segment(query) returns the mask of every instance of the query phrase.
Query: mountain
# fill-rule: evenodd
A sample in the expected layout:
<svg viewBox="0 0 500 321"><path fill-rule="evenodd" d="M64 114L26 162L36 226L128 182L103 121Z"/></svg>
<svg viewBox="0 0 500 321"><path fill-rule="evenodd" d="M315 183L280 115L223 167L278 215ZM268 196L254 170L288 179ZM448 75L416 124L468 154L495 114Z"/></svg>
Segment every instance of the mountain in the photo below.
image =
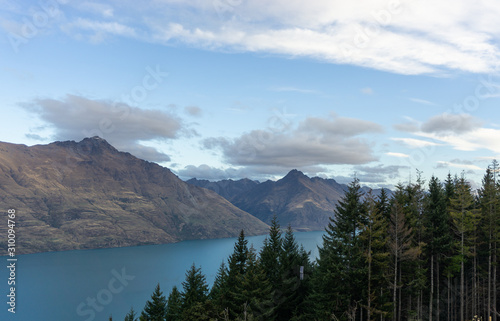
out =
<svg viewBox="0 0 500 321"><path fill-rule="evenodd" d="M297 170L292 170L283 178L277 181L267 181L260 184L251 189L232 198L232 203L241 209L255 216L266 223L270 223L273 215L276 215L281 226L286 227L289 223L295 230L323 230L329 221L329 217L333 215L335 207L339 199L343 196L347 185L339 184L334 179L325 179L317 177L310 178Z"/></svg>
<svg viewBox="0 0 500 321"><path fill-rule="evenodd" d="M259 182L246 178L235 181L230 179L218 181L214 182L206 180L200 180L193 178L185 182L197 186L209 189L214 191L225 198L230 201L236 196L240 194L244 193L250 190L259 184Z"/></svg>
<svg viewBox="0 0 500 321"><path fill-rule="evenodd" d="M92 137L78 142L68 141L30 147L0 142L0 201L4 208L14 208L16 212L16 254L49 251L157 244L192 239L217 238L237 236L241 228L250 235L267 233L268 226L251 215L239 209L215 192L183 182L168 169L117 150L103 139ZM6 235L7 225L2 223L0 229L1 235ZM7 253L6 242L1 242L0 251Z"/></svg>
<svg viewBox="0 0 500 321"><path fill-rule="evenodd" d="M292 170L283 178L277 181L268 181L260 183L246 179L236 181L228 180L213 182L207 180L189 179L188 183L212 189L241 209L255 216L266 223L270 223L272 216L276 214L281 226L285 227L289 224L296 230L322 230L329 224L329 217L333 216L336 205L348 188L346 184L339 184L335 180L316 177L310 178L297 170ZM360 190L364 193L371 191L374 197L380 195L381 189L371 189L364 185ZM392 191L385 189L390 198Z"/></svg>

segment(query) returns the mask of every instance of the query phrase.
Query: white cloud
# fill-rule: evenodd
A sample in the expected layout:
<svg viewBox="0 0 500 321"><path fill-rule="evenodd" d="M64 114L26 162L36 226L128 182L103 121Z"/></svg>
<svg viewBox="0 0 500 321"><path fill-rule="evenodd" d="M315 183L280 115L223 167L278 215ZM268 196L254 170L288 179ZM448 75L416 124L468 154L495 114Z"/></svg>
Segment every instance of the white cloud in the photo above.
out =
<svg viewBox="0 0 500 321"><path fill-rule="evenodd" d="M315 94L320 93L316 90L306 89L294 87L290 87L284 86L282 87L275 87L271 88L271 91L282 92L295 92L305 94Z"/></svg>
<svg viewBox="0 0 500 321"><path fill-rule="evenodd" d="M400 158L408 158L411 157L407 154L394 152L386 152L385 154L389 156Z"/></svg>
<svg viewBox="0 0 500 321"><path fill-rule="evenodd" d="M475 151L483 149L491 151L495 153L500 153L500 129L480 128L459 135L455 134L446 135L435 133L425 133L421 132L416 134L420 136L437 140L452 146L454 149L464 151Z"/></svg>
<svg viewBox="0 0 500 321"><path fill-rule="evenodd" d="M274 171L278 168L300 168L330 164L364 164L376 160L372 150L373 144L369 143L362 135L379 133L383 132L382 127L375 123L357 119L341 117L325 118L309 117L299 123L297 127L283 128L283 130L254 130L234 139L229 139L221 137L205 139L202 146L207 149L220 149L226 162L234 166L261 167L261 171L271 167Z"/></svg>
<svg viewBox="0 0 500 321"><path fill-rule="evenodd" d="M417 103L427 105L436 106L436 103L423 99L415 98L409 98L409 100Z"/></svg>
<svg viewBox="0 0 500 321"><path fill-rule="evenodd" d="M412 148L421 148L431 146L449 146L455 150L466 151L488 150L496 154L500 154L500 129L482 127L484 121L469 114L464 113L458 114L443 113L431 117L426 121L422 123L412 119L407 123L393 125L396 129L409 132L418 137L428 139L428 140L413 138L392 138L392 140L401 142Z"/></svg>
<svg viewBox="0 0 500 321"><path fill-rule="evenodd" d="M417 139L411 138L391 138L392 140L401 142L407 145L412 148L419 148L431 146L434 146L441 145L437 143L424 140Z"/></svg>
<svg viewBox="0 0 500 321"><path fill-rule="evenodd" d="M441 166L451 167L464 169L471 170L482 170L484 169L480 167L472 164L466 164L456 163L444 161L438 161L437 163Z"/></svg>
<svg viewBox="0 0 500 321"><path fill-rule="evenodd" d="M167 33L169 37L211 48L229 48L237 50L267 52L296 56L305 56L336 63L348 63L406 74L430 73L450 69L474 72L487 72L492 70L498 61L499 49L496 43L500 28L495 22L500 10L492 1L475 2L444 0L437 4L429 0L392 2L377 0L339 3L325 0L301 1L286 1L282 0L268 1L257 0L249 2L242 2L228 8L221 19L220 12L213 12L197 2L190 2L191 6L204 13L205 17L188 21L177 21L175 25L156 24L158 34ZM206 21L213 15L220 23Z"/></svg>
<svg viewBox="0 0 500 321"><path fill-rule="evenodd" d="M89 99L81 96L68 95L63 99L40 99L21 105L27 110L54 129L55 136L51 139L62 140L74 140L78 141L85 137L98 136L105 139L118 149L132 153L136 156L147 160L159 162L170 161L169 156L152 147L146 146L142 142L155 141L153 142L164 141L190 135L190 129L176 115L160 110L148 110L130 106L123 103L113 103L109 101Z"/></svg>
<svg viewBox="0 0 500 321"><path fill-rule="evenodd" d="M385 183L389 179L396 179L399 175L399 169L408 169L408 166L390 165L385 165L379 164L374 166L364 166L358 165L353 168L355 172L357 172L356 176L363 182L378 183Z"/></svg>
<svg viewBox="0 0 500 321"><path fill-rule="evenodd" d="M97 43L108 36L127 36L146 41L171 45L179 42L210 50L271 53L294 57L306 57L337 64L350 64L402 74L414 74L431 73L446 74L451 70L479 73L493 72L500 63L500 51L499 44L500 26L497 21L500 14L500 6L493 0L466 1L442 0L438 2L429 0L372 0L356 1L306 0L241 1L163 0L146 3L132 2L114 2L113 6L96 2L85 2L74 7L86 15L70 12L65 6L61 6L71 23L65 28L94 32L89 38ZM101 21L103 17L108 21Z"/></svg>
<svg viewBox="0 0 500 321"><path fill-rule="evenodd" d="M107 36L114 35L128 37L136 37L136 32L133 28L117 22L98 21L87 19L81 18L75 19L75 21L63 26L64 30L69 33L74 33L76 29L76 31L79 36L79 32L88 32L92 33L88 36L91 42L96 43L102 42Z"/></svg>
<svg viewBox="0 0 500 321"><path fill-rule="evenodd" d="M461 134L469 132L473 130L481 127L482 122L478 119L469 114L456 114L444 113L432 117L421 125L421 130L426 133L449 134Z"/></svg>

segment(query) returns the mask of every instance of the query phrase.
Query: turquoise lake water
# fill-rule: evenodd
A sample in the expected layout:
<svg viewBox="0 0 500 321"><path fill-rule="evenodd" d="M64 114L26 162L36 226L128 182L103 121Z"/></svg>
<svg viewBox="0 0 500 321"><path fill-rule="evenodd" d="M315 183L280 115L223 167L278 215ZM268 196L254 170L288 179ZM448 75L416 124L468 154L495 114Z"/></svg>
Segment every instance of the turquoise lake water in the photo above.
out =
<svg viewBox="0 0 500 321"><path fill-rule="evenodd" d="M236 238L185 241L181 243L121 248L43 253L17 256L16 269L16 314L7 312L9 268L6 256L0 257L5 266L0 273L4 302L0 314L0 320L39 321L78 321L109 320L109 316L113 315L113 321L122 321L132 306L139 313L153 292L158 282L166 297L175 284L181 290L186 271L194 263L201 268L211 286L220 263L232 253ZM323 232L299 232L294 234L298 243L311 252L312 260L318 256L317 246L321 244ZM259 251L266 235L246 238Z"/></svg>

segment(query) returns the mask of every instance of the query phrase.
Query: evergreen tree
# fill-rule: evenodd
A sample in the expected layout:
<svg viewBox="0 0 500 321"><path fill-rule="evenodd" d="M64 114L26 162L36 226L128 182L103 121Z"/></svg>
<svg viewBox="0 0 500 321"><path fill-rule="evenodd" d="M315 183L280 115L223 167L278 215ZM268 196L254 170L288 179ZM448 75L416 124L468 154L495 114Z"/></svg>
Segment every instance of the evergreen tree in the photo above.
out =
<svg viewBox="0 0 500 321"><path fill-rule="evenodd" d="M166 316L165 320L168 321L179 321L181 320L182 312L182 296L180 292L178 290L176 286L174 286L169 296L167 301L166 312Z"/></svg>
<svg viewBox="0 0 500 321"><path fill-rule="evenodd" d="M127 314L124 319L124 321L137 321L136 315L137 316L135 311L134 310L132 306L130 310Z"/></svg>
<svg viewBox="0 0 500 321"><path fill-rule="evenodd" d="M497 279L497 260L498 244L500 241L500 232L499 228L500 222L500 189L496 179L497 172L499 171L498 163L494 160L487 170L483 180L481 189L479 191L479 198L481 209L483 233L486 246L487 263L485 267L487 276L487 293L485 301L486 308L485 318L489 320L490 317L497 319L497 309L496 305L498 288Z"/></svg>
<svg viewBox="0 0 500 321"><path fill-rule="evenodd" d="M248 245L248 240L245 239L244 231L242 230L236 243L235 244L233 253L229 256L228 263L229 268L227 274L227 298L225 301L228 316L233 319L238 317L242 311L244 302L239 301L238 293L246 273L247 267L247 261L249 254Z"/></svg>
<svg viewBox="0 0 500 321"><path fill-rule="evenodd" d="M418 253L416 258L403 262L403 268L406 269L405 275L411 276L407 283L410 291L409 302L415 302L414 307L410 304L407 308L409 316L413 316L419 320L424 319L424 293L427 288L427 277L426 258L423 253L423 249L426 245L424 241L425 227L424 217L426 196L425 191L425 182L422 178L422 172L417 169L417 178L416 183L408 186L407 193L412 195L407 197L409 203L406 205L411 209L407 211L409 218L410 227L412 228L412 243L411 247L415 248ZM411 299L416 296L416 300Z"/></svg>
<svg viewBox="0 0 500 321"><path fill-rule="evenodd" d="M213 285L208 296L217 310L221 312L227 307L226 301L228 297L228 270L224 262L222 262L215 277Z"/></svg>
<svg viewBox="0 0 500 321"><path fill-rule="evenodd" d="M388 288L389 284L387 279L388 277L387 271L389 267L389 252L387 251L388 241L388 225L383 215L379 210L384 208L379 207L370 190L365 198L365 202L368 214L366 222L362 227L360 238L363 243L363 247L365 250L363 254L365 258L367 267L367 275L366 304L367 320L371 320L373 316L383 317L388 314L386 302L389 298L389 293L383 290Z"/></svg>
<svg viewBox="0 0 500 321"><path fill-rule="evenodd" d="M283 242L279 223L275 214L272 219L268 237L264 241L263 247L260 252L260 264L265 274L271 285L273 293L273 297L274 309L280 311L279 305L286 299L283 297L282 268L281 262L282 254L282 242Z"/></svg>
<svg viewBox="0 0 500 321"><path fill-rule="evenodd" d="M402 314L403 308L402 310L401 288L403 287L405 278L403 275L403 262L415 260L419 253L419 247L412 247L413 242L412 237L413 236L412 229L408 224L406 214L404 209L405 193L403 189L399 187L394 196L391 212L391 218L389 226L389 247L393 264L392 284L393 296L392 301L393 307L392 320L400 320L403 318Z"/></svg>
<svg viewBox="0 0 500 321"><path fill-rule="evenodd" d="M236 275L244 275L246 267L246 262L248 255L248 240L245 239L245 235L243 230L241 230L240 234L236 243L235 242L234 250L232 254L228 260L229 270L229 274L230 278Z"/></svg>
<svg viewBox="0 0 500 321"><path fill-rule="evenodd" d="M161 290L158 283L153 293L150 300L146 302L145 308L141 314L141 321L164 321L166 314L166 299Z"/></svg>
<svg viewBox="0 0 500 321"><path fill-rule="evenodd" d="M439 321L441 309L440 307L442 300L440 300L441 288L440 279L441 273L444 269L442 264L446 254L450 253L452 246L452 238L450 232L450 217L447 208L444 190L438 178L432 176L429 185L429 193L427 197L426 215L427 253L430 258L430 267L429 271L431 275L431 280L429 302L429 320L432 321L434 316ZM434 305L436 305L436 309L434 312Z"/></svg>
<svg viewBox="0 0 500 321"><path fill-rule="evenodd" d="M306 267L302 264L298 246L290 224L285 233L283 241L280 261L282 270L281 273L282 277L281 286L282 298L281 303L278 308L278 320L290 320L292 316L301 305L304 298L303 291L305 290L303 286L304 280L300 280L301 266L303 274Z"/></svg>
<svg viewBox="0 0 500 321"><path fill-rule="evenodd" d="M384 219L389 223L391 210L390 200L387 192L385 188L383 188L380 193L376 202L376 208L377 212L381 214Z"/></svg>
<svg viewBox="0 0 500 321"><path fill-rule="evenodd" d="M470 237L472 234L477 223L475 212L473 208L474 204L474 200L470 185L465 179L464 174L456 183L453 197L450 201L450 214L452 218L456 232L459 238L456 247L459 249L454 261L458 262L460 271L460 321L465 321L465 266L466 258L472 256Z"/></svg>
<svg viewBox="0 0 500 321"><path fill-rule="evenodd" d="M255 320L268 321L276 320L277 307L274 301L274 292L270 283L262 266L263 265L258 262L255 250L252 246L248 252L248 257L246 263L246 272L241 281L237 286L237 291L233 294L236 300L240 305L240 318L244 316L247 313L251 313Z"/></svg>
<svg viewBox="0 0 500 321"><path fill-rule="evenodd" d="M366 272L359 235L361 228L366 222L366 207L361 200L362 194L358 179L354 179L349 185L345 194L336 206L335 215L330 221L323 239L323 247L319 247L319 254L318 265L315 271L313 284L315 291L311 298L315 305L316 319L325 320L333 317L345 319L355 317L360 304L364 297L363 293L365 288Z"/></svg>
<svg viewBox="0 0 500 321"><path fill-rule="evenodd" d="M210 300L206 300L203 302L197 302L193 304L189 309L183 310L182 321L216 321L220 318L220 314Z"/></svg>
<svg viewBox="0 0 500 321"><path fill-rule="evenodd" d="M189 309L197 303L204 303L208 296L208 288L205 276L201 273L201 268L197 268L194 264L191 267L186 273L186 278L184 282L182 282L183 290L181 294L182 298L182 308L184 311Z"/></svg>
<svg viewBox="0 0 500 321"><path fill-rule="evenodd" d="M268 278L272 285L274 290L279 290L281 281L281 272L282 272L280 259L282 256L282 242L280 226L275 215L274 215L272 219L270 228L269 233L269 237L265 239L263 247L260 253L260 261L263 268L266 273Z"/></svg>
<svg viewBox="0 0 500 321"><path fill-rule="evenodd" d="M457 191L456 186L458 182L458 178L457 177L453 178L451 174L452 173L448 173L444 186L445 198L447 203L447 207L451 205L451 199L455 199Z"/></svg>
<svg viewBox="0 0 500 321"><path fill-rule="evenodd" d="M425 258L421 253L424 245L423 238L423 233L425 228L423 220L424 208L425 192L423 187L424 183L421 177L421 172L417 170L417 179L415 183L410 183L405 186L398 184L391 200L392 208L397 203L403 216L399 215L399 218L403 219L405 227L410 230L408 249L409 253L418 253L414 256L410 255L399 261L397 283L398 287L397 296L394 303L398 312L396 316L399 319L415 318L418 319L423 319L423 302L424 292L427 288L426 283L426 263ZM389 226L394 226L394 217L389 222ZM391 244L395 241L391 240Z"/></svg>

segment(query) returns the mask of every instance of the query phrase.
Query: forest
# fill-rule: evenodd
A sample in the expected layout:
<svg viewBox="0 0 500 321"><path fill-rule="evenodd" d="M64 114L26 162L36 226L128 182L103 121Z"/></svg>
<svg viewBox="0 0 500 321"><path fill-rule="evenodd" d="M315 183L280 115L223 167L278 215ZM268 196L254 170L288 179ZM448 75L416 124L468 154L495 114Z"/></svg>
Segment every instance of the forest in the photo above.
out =
<svg viewBox="0 0 500 321"><path fill-rule="evenodd" d="M283 231L277 221L273 220L267 237L260 251L248 245L243 230L234 246L234 251L220 267L212 287L208 285L203 271L194 264L187 272L181 289L173 287L168 295L164 295L159 284L141 312L130 310L124 321L165 320L169 321L200 320L277 320L427 320L432 321L497 320L500 315L498 296L500 288L497 272L500 237L500 185L497 179L498 163L494 160L486 171L480 188L474 191L464 175L456 176L448 175L443 182L433 176L428 183L423 180L419 171L416 181L407 185L399 184L390 197L384 189L378 197L362 192L358 179L354 179L339 202L326 230L317 260L311 261L308 252L298 245L290 227Z"/></svg>

